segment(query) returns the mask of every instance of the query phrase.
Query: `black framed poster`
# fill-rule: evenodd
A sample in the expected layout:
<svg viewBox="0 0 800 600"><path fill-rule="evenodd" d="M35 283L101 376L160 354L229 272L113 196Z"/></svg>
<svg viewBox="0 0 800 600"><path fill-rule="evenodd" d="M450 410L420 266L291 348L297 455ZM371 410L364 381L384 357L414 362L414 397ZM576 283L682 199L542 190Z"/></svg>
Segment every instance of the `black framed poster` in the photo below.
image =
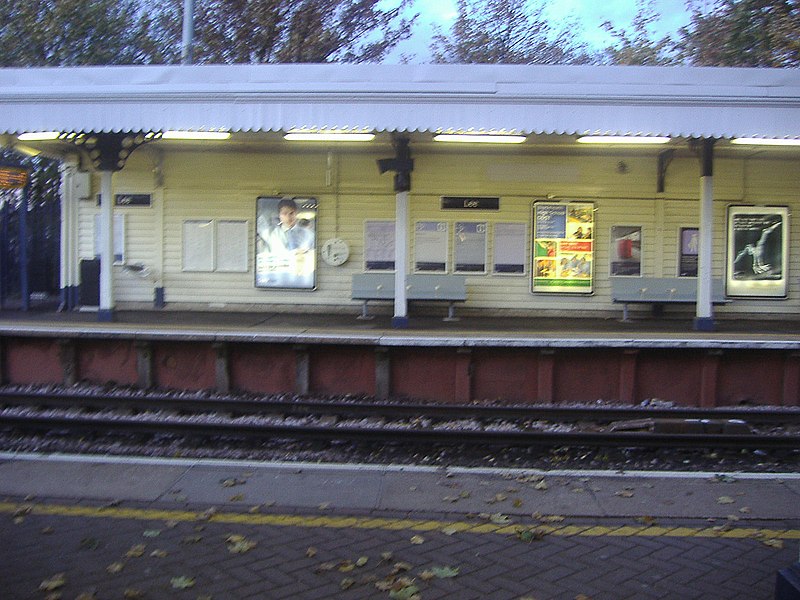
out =
<svg viewBox="0 0 800 600"><path fill-rule="evenodd" d="M788 207L754 206L728 206L728 230L726 272L726 291L729 296L785 298L787 293L788 235Z"/></svg>
<svg viewBox="0 0 800 600"><path fill-rule="evenodd" d="M612 226L611 231L610 264L610 276L632 276L639 277L642 273L642 226Z"/></svg>

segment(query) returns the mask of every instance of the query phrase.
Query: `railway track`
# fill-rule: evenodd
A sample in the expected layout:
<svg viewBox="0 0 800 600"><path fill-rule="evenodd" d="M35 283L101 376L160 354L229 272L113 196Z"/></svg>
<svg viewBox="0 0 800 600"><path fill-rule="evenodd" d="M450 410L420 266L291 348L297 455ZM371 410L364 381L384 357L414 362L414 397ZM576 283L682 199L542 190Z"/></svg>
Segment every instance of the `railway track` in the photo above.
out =
<svg viewBox="0 0 800 600"><path fill-rule="evenodd" d="M148 435L171 434L190 437L313 440L339 440L417 444L475 444L508 446L643 447L673 448L800 449L800 410L791 408L750 410L741 408L707 410L688 408L508 406L465 406L345 401L314 401L303 399L268 399L212 398L193 395L126 393L89 393L76 390L37 392L0 390L0 428L6 431L68 432L81 435L111 432ZM779 434L774 430L779 426L785 429Z"/></svg>

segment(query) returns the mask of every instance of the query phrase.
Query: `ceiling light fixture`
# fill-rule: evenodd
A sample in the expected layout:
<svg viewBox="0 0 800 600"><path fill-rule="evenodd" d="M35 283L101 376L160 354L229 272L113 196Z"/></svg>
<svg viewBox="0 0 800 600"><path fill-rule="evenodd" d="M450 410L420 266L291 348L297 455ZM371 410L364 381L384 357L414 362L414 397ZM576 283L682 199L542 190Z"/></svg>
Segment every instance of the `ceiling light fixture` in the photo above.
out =
<svg viewBox="0 0 800 600"><path fill-rule="evenodd" d="M231 137L231 133L228 131L200 131L178 130L170 130L162 132L161 139L174 140L226 140Z"/></svg>
<svg viewBox="0 0 800 600"><path fill-rule="evenodd" d="M671 137L657 136L623 136L601 135L588 135L577 138L576 142L584 144L613 144L648 145L665 144L671 141Z"/></svg>
<svg viewBox="0 0 800 600"><path fill-rule="evenodd" d="M346 129L291 129L284 136L284 140L293 141L324 142L369 142L375 139L375 134L368 130Z"/></svg>
<svg viewBox="0 0 800 600"><path fill-rule="evenodd" d="M44 131L40 132L30 132L22 133L17 136L18 140L23 141L46 141L58 139L61 133L56 131Z"/></svg>
<svg viewBox="0 0 800 600"><path fill-rule="evenodd" d="M735 138L731 140L731 144L744 145L782 146L800 146L800 139L796 138Z"/></svg>
<svg viewBox="0 0 800 600"><path fill-rule="evenodd" d="M525 142L527 138L526 136L499 132L476 132L472 133L466 132L459 132L455 133L439 133L433 136L434 141L440 142L461 143L476 143L499 144L517 144Z"/></svg>

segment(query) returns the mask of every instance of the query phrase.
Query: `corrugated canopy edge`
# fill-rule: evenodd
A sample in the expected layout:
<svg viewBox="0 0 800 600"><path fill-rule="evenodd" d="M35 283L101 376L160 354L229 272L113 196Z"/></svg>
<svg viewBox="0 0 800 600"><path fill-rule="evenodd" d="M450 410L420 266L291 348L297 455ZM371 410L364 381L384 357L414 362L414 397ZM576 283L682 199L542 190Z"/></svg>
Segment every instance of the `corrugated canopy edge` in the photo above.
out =
<svg viewBox="0 0 800 600"><path fill-rule="evenodd" d="M287 131L293 128L327 128L344 127L394 132L431 132L443 130L501 130L532 134L576 134L595 133L728 138L745 136L800 138L800 69L764 69L689 67L463 65L273 64L259 65L124 66L0 69L0 134L45 131L99 132L226 129L232 131Z"/></svg>

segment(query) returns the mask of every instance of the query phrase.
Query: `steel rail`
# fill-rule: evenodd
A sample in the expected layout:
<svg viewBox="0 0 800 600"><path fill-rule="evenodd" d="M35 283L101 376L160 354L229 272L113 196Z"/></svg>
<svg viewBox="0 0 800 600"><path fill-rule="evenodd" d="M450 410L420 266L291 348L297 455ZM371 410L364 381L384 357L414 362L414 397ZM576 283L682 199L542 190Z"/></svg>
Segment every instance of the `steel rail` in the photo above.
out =
<svg viewBox="0 0 800 600"><path fill-rule="evenodd" d="M293 416L323 415L350 416L424 417L447 419L504 419L567 422L587 421L606 422L648 418L653 419L740 419L752 424L800 424L800 407L784 407L752 409L742 408L718 408L710 409L687 407L656 408L648 407L594 407L541 405L511 406L384 402L322 401L302 398L290 400L267 398L262 399L218 398L187 395L182 397L164 393L96 394L74 391L25 392L0 390L0 405L15 405L65 407L122 408L141 410L168 410L192 412L221 412L239 415L279 414Z"/></svg>
<svg viewBox="0 0 800 600"><path fill-rule="evenodd" d="M781 435L777 436L722 434L673 434L642 432L562 432L475 430L420 428L319 426L260 424L230 422L201 422L182 419L159 419L125 416L110 418L105 417L25 415L0 415L0 427L29 430L64 430L100 432L114 431L132 433L160 434L169 433L194 436L226 436L264 439L269 438L314 439L413 443L454 444L478 443L490 445L591 447L595 446L638 447L769 449L800 449L800 435Z"/></svg>

